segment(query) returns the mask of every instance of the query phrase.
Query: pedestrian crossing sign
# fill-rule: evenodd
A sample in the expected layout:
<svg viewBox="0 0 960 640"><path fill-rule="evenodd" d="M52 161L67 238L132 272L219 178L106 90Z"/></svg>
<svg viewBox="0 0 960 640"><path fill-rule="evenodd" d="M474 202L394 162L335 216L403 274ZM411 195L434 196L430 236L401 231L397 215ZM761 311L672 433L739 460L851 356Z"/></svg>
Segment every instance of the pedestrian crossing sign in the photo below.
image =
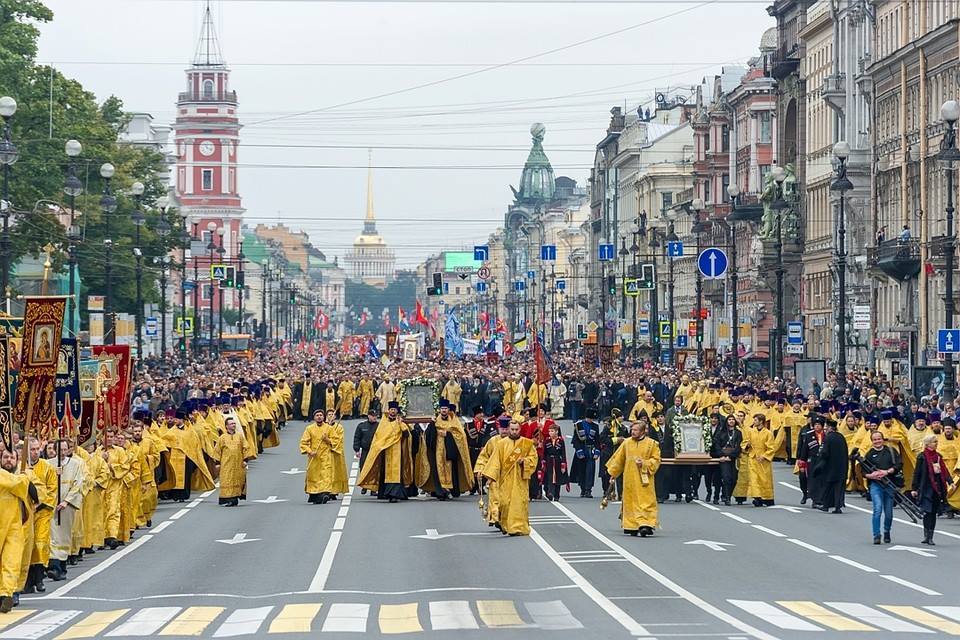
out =
<svg viewBox="0 0 960 640"><path fill-rule="evenodd" d="M661 339L665 339L669 340L672 336L671 325L670 321L659 321L659 334Z"/></svg>
<svg viewBox="0 0 960 640"><path fill-rule="evenodd" d="M224 264L214 264L210 266L211 280L223 280L227 278L227 266Z"/></svg>
<svg viewBox="0 0 960 640"><path fill-rule="evenodd" d="M193 337L193 327L194 329L193 317L187 316L178 316L176 322L176 333L185 337Z"/></svg>

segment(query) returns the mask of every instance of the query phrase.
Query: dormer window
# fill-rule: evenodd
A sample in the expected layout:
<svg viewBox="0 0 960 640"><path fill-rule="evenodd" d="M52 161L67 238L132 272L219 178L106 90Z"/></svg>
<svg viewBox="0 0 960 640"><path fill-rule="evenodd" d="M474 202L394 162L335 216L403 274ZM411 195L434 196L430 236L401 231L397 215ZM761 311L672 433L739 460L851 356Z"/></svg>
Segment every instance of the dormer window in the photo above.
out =
<svg viewBox="0 0 960 640"><path fill-rule="evenodd" d="M208 100L212 100L214 97L214 84L213 80L208 79L203 81L202 86L202 99Z"/></svg>

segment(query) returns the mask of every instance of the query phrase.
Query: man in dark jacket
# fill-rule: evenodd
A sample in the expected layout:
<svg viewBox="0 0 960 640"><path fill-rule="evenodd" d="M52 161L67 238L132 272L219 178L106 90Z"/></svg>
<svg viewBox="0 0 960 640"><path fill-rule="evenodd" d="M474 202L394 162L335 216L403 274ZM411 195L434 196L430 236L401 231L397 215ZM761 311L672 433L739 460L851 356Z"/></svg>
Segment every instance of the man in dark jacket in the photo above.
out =
<svg viewBox="0 0 960 640"><path fill-rule="evenodd" d="M373 439L378 426L378 421L376 413L372 407L368 410L367 420L360 423L356 428L354 436L353 449L359 457L359 468L363 468L365 461ZM367 489L361 489L361 494L365 494Z"/></svg>
<svg viewBox="0 0 960 640"><path fill-rule="evenodd" d="M832 508L834 513L840 514L844 505L844 494L847 475L849 454L846 439L836 431L836 422L828 419L825 431L825 437L814 470L821 488L821 503L820 510L827 511Z"/></svg>
<svg viewBox="0 0 960 640"><path fill-rule="evenodd" d="M710 456L720 460L718 472L719 478L719 485L714 493L713 504L717 504L722 499L724 505L730 506L730 499L738 478L737 460L741 453L742 433L736 426L735 418L732 416L721 419L720 424L713 430Z"/></svg>
<svg viewBox="0 0 960 640"><path fill-rule="evenodd" d="M573 448L575 452L570 473L570 480L575 482L579 485L581 490L580 497L592 498L592 490L597 472L596 465L600 454L599 443L600 428L596 422L597 416L597 409L587 409L587 417L575 424L571 442Z"/></svg>

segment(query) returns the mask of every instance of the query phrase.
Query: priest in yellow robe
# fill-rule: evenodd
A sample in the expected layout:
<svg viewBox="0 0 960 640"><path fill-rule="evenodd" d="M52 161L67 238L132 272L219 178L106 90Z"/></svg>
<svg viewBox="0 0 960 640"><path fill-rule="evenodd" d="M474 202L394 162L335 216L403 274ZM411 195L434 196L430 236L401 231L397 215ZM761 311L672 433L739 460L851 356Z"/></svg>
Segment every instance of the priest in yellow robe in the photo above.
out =
<svg viewBox="0 0 960 640"><path fill-rule="evenodd" d="M373 383L371 379L367 377L361 377L358 387L359 401L359 412L362 417L368 415L374 396L374 392Z"/></svg>
<svg viewBox="0 0 960 640"><path fill-rule="evenodd" d="M27 586L28 592L32 593L34 589L41 594L45 591L43 580L50 557L51 528L52 516L56 505L58 478L56 468L46 460L40 457L41 445L38 439L30 437L28 446L31 481L37 489L39 502L35 511L33 523L34 531L33 537L34 542L30 557L30 566L28 572Z"/></svg>
<svg viewBox="0 0 960 640"><path fill-rule="evenodd" d="M355 397L356 387L351 380L345 379L339 385L337 392L338 399L337 408L337 412L344 418L349 418L353 416L353 408Z"/></svg>
<svg viewBox="0 0 960 640"><path fill-rule="evenodd" d="M103 460L107 467L108 476L103 495L104 513L104 545L111 549L115 549L120 544L121 512L124 507L123 502L123 493L124 479L130 471L130 463L127 452L116 444L116 435L112 432L106 432L104 436L104 443L97 453Z"/></svg>
<svg viewBox="0 0 960 640"><path fill-rule="evenodd" d="M462 393L462 388L455 378L450 378L446 383L441 391L440 397L448 401L455 409L459 407Z"/></svg>
<svg viewBox="0 0 960 640"><path fill-rule="evenodd" d="M753 506L774 506L773 463L774 457L779 447L779 443L769 426L769 419L762 413L756 413L755 418L755 430L752 435L747 453L750 459L749 470L749 496L754 497Z"/></svg>
<svg viewBox="0 0 960 640"><path fill-rule="evenodd" d="M238 429L236 420L232 417L228 417L225 421L225 432L218 439L215 446L215 454L220 466L219 481L219 504L223 506L234 507L238 506L241 499L245 500L247 491L247 462L253 458L253 447Z"/></svg>
<svg viewBox="0 0 960 640"><path fill-rule="evenodd" d="M634 536L639 535L643 537L651 535L658 526L658 506L654 478L661 461L659 442L647 437L647 427L645 423L638 422L631 425L629 438L623 441L605 465L612 480L623 475L623 490L621 516L621 522L624 533Z"/></svg>
<svg viewBox="0 0 960 640"><path fill-rule="evenodd" d="M347 471L344 453L344 429L338 421L335 410L328 410L325 419L322 411L314 412L314 423L308 426L300 439L300 452L308 457L305 482L305 491L308 495L308 502L312 504L325 504L338 495L348 493Z"/></svg>
<svg viewBox="0 0 960 640"><path fill-rule="evenodd" d="M442 397L439 402L439 414L426 429L419 443L416 459L416 484L426 493L443 501L470 491L473 486L473 473L466 433L461 421L453 412L452 402Z"/></svg>
<svg viewBox="0 0 960 640"><path fill-rule="evenodd" d="M357 485L377 495L377 499L388 499L391 504L407 498L407 487L413 485L415 480L410 427L399 418L399 403L394 399L388 403L387 414L382 417L378 425L363 467L358 476Z"/></svg>
<svg viewBox="0 0 960 640"><path fill-rule="evenodd" d="M481 488L481 495L485 484L487 497L485 518L489 526L494 526L499 520L499 504L497 488L494 483L487 482L483 475L483 470L496 449L499 441L508 437L509 426L511 422L510 418L504 417L497 420L498 433L489 439L479 453L474 467L475 475L475 481Z"/></svg>
<svg viewBox="0 0 960 640"><path fill-rule="evenodd" d="M483 475L497 486L499 510L499 519L496 525L502 533L514 536L530 534L529 517L529 480L537 470L538 460L536 445L533 440L521 437L519 423L511 421L507 438L499 440L483 468Z"/></svg>
<svg viewBox="0 0 960 640"><path fill-rule="evenodd" d="M33 507L30 495L30 481L26 475L18 472L18 458L17 453L0 449L0 613L9 613L14 605L13 594L20 589L21 564L25 545L22 514Z"/></svg>
<svg viewBox="0 0 960 640"><path fill-rule="evenodd" d="M105 526L104 494L106 487L110 480L108 468L98 449L87 453L85 463L85 471L88 484L88 490L84 497L82 504L83 535L81 547L86 554L94 554L97 548L103 546L105 537Z"/></svg>

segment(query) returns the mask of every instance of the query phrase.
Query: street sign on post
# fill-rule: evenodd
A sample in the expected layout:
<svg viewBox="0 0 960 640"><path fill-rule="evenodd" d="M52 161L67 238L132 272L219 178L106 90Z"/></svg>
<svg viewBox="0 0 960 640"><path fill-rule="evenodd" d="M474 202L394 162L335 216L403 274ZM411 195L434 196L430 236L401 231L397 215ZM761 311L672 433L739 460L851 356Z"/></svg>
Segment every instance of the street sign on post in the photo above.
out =
<svg viewBox="0 0 960 640"><path fill-rule="evenodd" d="M479 293L483 293L487 291L487 283L482 281L476 283L476 291Z"/></svg>
<svg viewBox="0 0 960 640"><path fill-rule="evenodd" d="M519 292L525 290L525 282L522 280L518 280L514 282L514 290Z"/></svg>
<svg viewBox="0 0 960 640"><path fill-rule="evenodd" d="M557 249L556 245L542 245L541 248L540 257L541 261L556 261L557 257Z"/></svg>
<svg viewBox="0 0 960 640"><path fill-rule="evenodd" d="M158 319L155 317L146 317L145 320L145 332L146 336L152 337L157 335L158 323Z"/></svg>
<svg viewBox="0 0 960 640"><path fill-rule="evenodd" d="M193 317L187 316L178 316L176 323L176 333L185 337L193 337L193 327L194 329Z"/></svg>
<svg viewBox="0 0 960 640"><path fill-rule="evenodd" d="M802 355L804 351L804 344L788 344L785 348L785 353L792 355Z"/></svg>
<svg viewBox="0 0 960 640"><path fill-rule="evenodd" d="M938 346L937 348L939 353L960 353L960 329L938 329Z"/></svg>
<svg viewBox="0 0 960 640"><path fill-rule="evenodd" d="M536 272L533 270L528 270L527 273L527 278L531 280L534 280L536 276Z"/></svg>
<svg viewBox="0 0 960 640"><path fill-rule="evenodd" d="M481 266L477 271L477 275L480 279L485 280L489 279L491 276L491 272L489 268L485 266Z"/></svg>
<svg viewBox="0 0 960 640"><path fill-rule="evenodd" d="M697 322L694 320L688 322L688 332L687 332L690 337L697 337Z"/></svg>
<svg viewBox="0 0 960 640"><path fill-rule="evenodd" d="M853 329L858 330L869 330L871 327L871 309L870 305L855 305L853 308Z"/></svg>
<svg viewBox="0 0 960 640"><path fill-rule="evenodd" d="M644 336L649 335L650 328L650 324L649 320L644 320L640 319L642 320L638 320L638 331L639 335L643 335Z"/></svg>
<svg viewBox="0 0 960 640"><path fill-rule="evenodd" d="M678 258L683 257L683 251L684 249L682 241L672 241L667 243L667 256L671 258Z"/></svg>
<svg viewBox="0 0 960 640"><path fill-rule="evenodd" d="M611 244L600 244L598 248L598 260L606 262L615 260L615 245Z"/></svg>
<svg viewBox="0 0 960 640"><path fill-rule="evenodd" d="M227 272L227 266L224 264L214 264L210 266L211 279L216 280L222 280L226 278Z"/></svg>
<svg viewBox="0 0 960 640"><path fill-rule="evenodd" d="M624 279L624 291L625 295L633 297L638 296L640 292L640 289L638 280L633 278Z"/></svg>
<svg viewBox="0 0 960 640"><path fill-rule="evenodd" d="M474 261L485 262L489 259L489 245L474 245Z"/></svg>
<svg viewBox="0 0 960 640"><path fill-rule="evenodd" d="M688 336L684 335L678 335L677 338L677 348L686 348L688 345Z"/></svg>
<svg viewBox="0 0 960 640"><path fill-rule="evenodd" d="M556 281L556 290L561 291L565 291L566 287L566 283L564 279L560 279Z"/></svg>
<svg viewBox="0 0 960 640"><path fill-rule="evenodd" d="M663 339L669 340L672 335L671 325L670 321L659 321L659 334L662 340Z"/></svg>
<svg viewBox="0 0 960 640"><path fill-rule="evenodd" d="M803 323L799 321L791 321L787 323L787 341L789 345L802 345L804 341L803 338Z"/></svg>
<svg viewBox="0 0 960 640"><path fill-rule="evenodd" d="M725 252L718 248L712 247L704 250L699 255L697 264L700 272L704 277L711 278L719 278L723 276L727 270L728 262L727 256Z"/></svg>

